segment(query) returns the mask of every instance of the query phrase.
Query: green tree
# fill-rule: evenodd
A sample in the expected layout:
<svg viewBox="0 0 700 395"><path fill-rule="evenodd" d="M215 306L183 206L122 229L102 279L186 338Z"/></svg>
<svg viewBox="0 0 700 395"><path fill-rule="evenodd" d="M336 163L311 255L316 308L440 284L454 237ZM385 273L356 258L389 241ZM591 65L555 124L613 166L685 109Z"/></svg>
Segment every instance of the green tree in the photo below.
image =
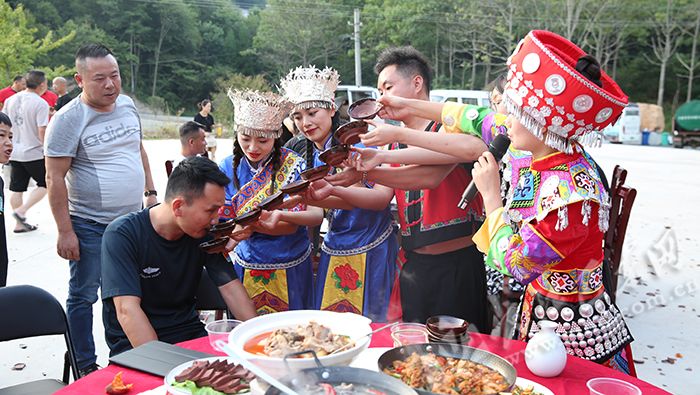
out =
<svg viewBox="0 0 700 395"><path fill-rule="evenodd" d="M55 38L53 32L49 31L42 37L35 37L38 29L31 25L22 5L18 5L14 10L5 0L0 0L0 49L0 84L7 85L14 75L23 74L32 68L40 68L50 75L60 74L66 72L66 68L51 68L35 63L37 57L70 41L75 37L75 32L71 32L61 38Z"/></svg>
<svg viewBox="0 0 700 395"><path fill-rule="evenodd" d="M315 0L301 0L297 1L281 0L270 0L267 7L260 12L260 24L253 41L253 52L265 65L275 79L283 75L292 68L301 65L332 66L337 67L336 62L338 58L347 58L350 45L349 36L352 28L346 23L352 18L352 8L336 7L332 1L320 4Z"/></svg>
<svg viewBox="0 0 700 395"><path fill-rule="evenodd" d="M268 92L272 91L270 84L265 79L262 75L250 76L235 73L228 76L218 79L215 84L215 90L212 99L212 105L215 110L217 122L221 123L229 127L233 126L233 118L234 112L233 105L228 96L228 90L257 90L263 92Z"/></svg>

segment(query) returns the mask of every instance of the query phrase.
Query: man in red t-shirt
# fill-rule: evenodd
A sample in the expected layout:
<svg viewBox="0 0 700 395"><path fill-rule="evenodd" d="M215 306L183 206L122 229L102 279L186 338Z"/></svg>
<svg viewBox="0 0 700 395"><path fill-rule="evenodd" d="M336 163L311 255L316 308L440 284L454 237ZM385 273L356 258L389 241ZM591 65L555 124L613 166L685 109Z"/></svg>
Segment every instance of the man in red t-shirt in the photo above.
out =
<svg viewBox="0 0 700 395"><path fill-rule="evenodd" d="M0 90L0 111L4 106L4 104L7 99L18 92L22 91L26 88L26 84L25 80L23 76L16 76L13 80L12 85L7 87Z"/></svg>
<svg viewBox="0 0 700 395"><path fill-rule="evenodd" d="M49 119L55 112L55 107L58 100L57 94L48 89L48 82L45 80L40 89L40 97L48 103L49 107Z"/></svg>

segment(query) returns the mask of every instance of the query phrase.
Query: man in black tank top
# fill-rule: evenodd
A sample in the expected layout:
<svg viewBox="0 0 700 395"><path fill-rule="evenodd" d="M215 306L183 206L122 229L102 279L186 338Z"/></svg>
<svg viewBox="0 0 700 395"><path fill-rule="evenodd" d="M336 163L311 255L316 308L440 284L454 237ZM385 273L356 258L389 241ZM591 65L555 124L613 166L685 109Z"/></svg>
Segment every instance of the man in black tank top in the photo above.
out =
<svg viewBox="0 0 700 395"><path fill-rule="evenodd" d="M454 162L445 165L386 167L378 167L364 174L367 179L395 188L402 234L402 246L406 260L400 275L400 295L404 321L425 322L429 316L443 314L460 317L475 324L481 332L490 332L490 327L483 256L474 246L470 236L478 226L466 212L452 211L469 179L466 170L458 165L459 159L454 157ZM431 70L423 55L411 47L390 48L381 54L375 68L378 75L378 88L383 95L429 100ZM428 133L439 131L439 126L425 119L414 117L396 119L413 130L424 130ZM349 181L354 173L350 171L328 181L335 182ZM380 118L388 118L388 114L380 112ZM436 220L442 216L448 217L446 221Z"/></svg>

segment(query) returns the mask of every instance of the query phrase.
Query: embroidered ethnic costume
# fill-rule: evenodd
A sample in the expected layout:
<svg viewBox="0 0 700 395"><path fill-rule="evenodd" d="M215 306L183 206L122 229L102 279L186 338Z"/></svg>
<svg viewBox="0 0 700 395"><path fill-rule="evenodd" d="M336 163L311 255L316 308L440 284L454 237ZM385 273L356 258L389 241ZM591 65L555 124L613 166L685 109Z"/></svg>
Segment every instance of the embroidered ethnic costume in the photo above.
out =
<svg viewBox="0 0 700 395"><path fill-rule="evenodd" d="M312 308L312 288L311 247L306 228L300 225L292 235L273 236L256 232L248 239L241 241L236 247L233 253L236 271L253 302L259 314ZM303 159L290 150L281 147L278 170L274 171L272 157L262 160L255 169L244 155L235 171L240 187L236 188L232 181L226 188L226 203L219 212L221 219L234 218L255 209L263 200L272 195L284 184L297 180L305 167ZM236 108L235 119L237 132L258 137L279 138L279 127L292 105L275 95L252 92L228 92ZM232 180L234 175L233 156L228 156L218 166ZM302 204L290 210L301 211L306 210Z"/></svg>
<svg viewBox="0 0 700 395"><path fill-rule="evenodd" d="M383 322L387 320L388 305L396 270L397 241L391 214L388 206L384 210L376 211L357 208L350 210L332 209L327 212L328 230L321 247L321 257L318 269L314 297L314 307L318 309L362 314L376 321ZM336 89L340 81L337 71L328 67L322 70L312 66L295 68L281 82L281 89L286 99L293 103L295 110L314 108L333 109ZM318 158L320 152L314 145L313 160L314 167L325 164ZM324 148L330 148L334 140L331 132L324 144ZM365 187L372 188L368 183Z"/></svg>
<svg viewBox="0 0 700 395"><path fill-rule="evenodd" d="M386 322L389 301L396 272L396 263L398 247L396 230L388 207L380 211L375 211L358 208L350 210L330 209L327 214L329 225L328 231L321 246L321 258L318 269L315 291L315 308L326 310L362 314L378 322ZM314 164L318 166L324 163L317 158L320 151L314 149ZM332 138L326 143L330 146Z"/></svg>
<svg viewBox="0 0 700 395"><path fill-rule="evenodd" d="M311 245L307 234L306 227L300 226L294 234L279 236L272 236L259 233L255 233L248 239L241 241L236 247L233 254L236 270L259 314L289 310L311 308L312 294ZM249 162L244 158L239 164L237 174L241 187L236 191L232 182L226 189L227 204L220 210L220 217L224 219L233 218L252 210L263 200L272 194L272 165L269 161L257 171L251 168ZM282 185L297 179L304 166L303 160L293 152L282 148L281 168L274 174L276 190ZM233 173L232 157L230 156L220 163L220 169L231 178ZM306 208L298 206L292 209L298 211Z"/></svg>
<svg viewBox="0 0 700 395"><path fill-rule="evenodd" d="M540 330L538 323L543 319L558 323L557 330L569 354L601 363L629 373L625 348L633 339L618 308L614 305L602 285L603 235L608 225L609 199L593 161L579 143L597 144L601 129L619 116L626 102L626 96L607 75L602 74L603 88L594 85L576 71L573 65L584 53L572 43L549 32L533 31L518 46L510 58L506 99L508 109L527 129L560 152L535 160L530 154L511 149L504 158L503 186L508 188L505 207L492 212L474 238L480 250L487 254L486 264L527 285L520 308L514 337L526 341ZM467 105L447 104L441 117L450 132L466 132L482 137L487 144L494 137L481 134L476 126L483 118L483 110Z"/></svg>

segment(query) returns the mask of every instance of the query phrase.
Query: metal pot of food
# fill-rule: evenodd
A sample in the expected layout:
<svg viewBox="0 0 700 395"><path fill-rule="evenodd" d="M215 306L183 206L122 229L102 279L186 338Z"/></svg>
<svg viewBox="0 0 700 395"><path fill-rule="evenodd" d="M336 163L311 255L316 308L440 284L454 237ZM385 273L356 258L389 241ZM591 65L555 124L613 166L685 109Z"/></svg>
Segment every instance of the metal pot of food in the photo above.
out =
<svg viewBox="0 0 700 395"><path fill-rule="evenodd" d="M417 344L394 348L382 354L378 361L379 369L383 372L403 381L416 389L419 394L429 395L449 391L455 391L460 394L488 395L506 392L512 388L517 378L517 373L513 365L498 355L482 350L458 344L435 343Z"/></svg>
<svg viewBox="0 0 700 395"><path fill-rule="evenodd" d="M282 379L282 382L300 394L336 395L355 394L380 395L416 395L416 391L399 380L379 372L365 369L342 366L336 366L324 367L317 357L314 351L304 351L287 355L284 359L286 364L288 358L294 358L304 354L311 353L318 367L303 370L292 374ZM276 388L270 386L264 395L277 395L281 392Z"/></svg>

